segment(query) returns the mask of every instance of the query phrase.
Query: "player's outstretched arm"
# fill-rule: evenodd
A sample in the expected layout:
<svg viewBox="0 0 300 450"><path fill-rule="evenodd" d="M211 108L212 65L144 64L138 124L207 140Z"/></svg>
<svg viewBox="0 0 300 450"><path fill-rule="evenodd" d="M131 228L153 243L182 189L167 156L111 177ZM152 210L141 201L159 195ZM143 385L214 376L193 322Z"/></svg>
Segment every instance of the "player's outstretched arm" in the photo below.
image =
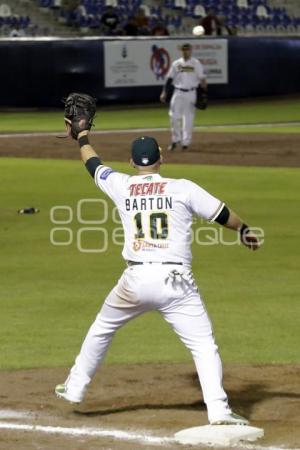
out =
<svg viewBox="0 0 300 450"><path fill-rule="evenodd" d="M78 136L78 141L80 148L81 157L85 165L87 161L91 158L96 157L100 159L98 154L95 151L89 141L88 134L90 133L87 130L81 131Z"/></svg>
<svg viewBox="0 0 300 450"><path fill-rule="evenodd" d="M98 155L93 148L89 141L88 135L90 131L86 130L82 130L84 131L79 132L77 139L80 147L80 151L82 160L91 176L94 178L95 173L98 166L103 165ZM70 135L70 131L71 129L68 123L66 125L68 134Z"/></svg>
<svg viewBox="0 0 300 450"><path fill-rule="evenodd" d="M80 151L82 160L84 163L91 176L94 178L95 173L98 166L102 165L102 162L90 143L88 137L88 132L89 131L85 130L78 134L78 142L80 147Z"/></svg>
<svg viewBox="0 0 300 450"><path fill-rule="evenodd" d="M224 206L218 217L214 220L218 223L222 225L227 228L238 231L240 235L241 242L248 248L254 251L258 249L261 244L258 238L254 234L248 226L241 219L236 213L228 208L224 204Z"/></svg>

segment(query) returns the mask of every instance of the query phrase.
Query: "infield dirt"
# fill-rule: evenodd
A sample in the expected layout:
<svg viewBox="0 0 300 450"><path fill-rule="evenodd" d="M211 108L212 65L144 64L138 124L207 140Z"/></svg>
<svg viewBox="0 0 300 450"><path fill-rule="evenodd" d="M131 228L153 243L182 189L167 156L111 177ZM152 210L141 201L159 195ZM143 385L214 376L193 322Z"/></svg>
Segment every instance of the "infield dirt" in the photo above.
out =
<svg viewBox="0 0 300 450"><path fill-rule="evenodd" d="M165 131L157 131L147 133L157 139L163 150L163 154L166 162L187 164L191 163L204 164L233 165L260 166L300 167L300 155L299 136L295 134L231 133L208 133L194 132L194 138L193 143L187 151L182 152L180 147L173 152L165 151L169 141L169 133ZM58 139L53 136L33 137L29 135L28 137L9 137L0 139L0 156L46 158L79 159L79 153L75 142L69 139ZM132 140L142 134L137 132L118 132L92 135L91 141L95 148L101 155L103 161L129 161L130 155L130 148Z"/></svg>
<svg viewBox="0 0 300 450"><path fill-rule="evenodd" d="M207 424L207 418L196 373L192 364L156 364L154 365L105 365L92 382L85 401L80 405L76 406L56 398L53 392L56 383L62 382L67 377L68 369L36 369L1 372L1 408L30 411L35 418L13 420L17 423L25 423L66 427L93 427L101 429L115 429L166 437L170 437L180 429ZM265 428L265 437L257 443L262 446L273 446L295 448L300 446L299 383L299 374L300 366L284 365L257 365L251 366L229 365L224 368L225 387L228 393L233 409L248 417L252 425ZM69 437L57 435L47 435L35 432L9 431L1 430L0 439L0 450L31 450L36 449L55 450L65 449L100 450L148 450L156 448L185 449L190 447L173 444L158 446L109 438L81 437Z"/></svg>

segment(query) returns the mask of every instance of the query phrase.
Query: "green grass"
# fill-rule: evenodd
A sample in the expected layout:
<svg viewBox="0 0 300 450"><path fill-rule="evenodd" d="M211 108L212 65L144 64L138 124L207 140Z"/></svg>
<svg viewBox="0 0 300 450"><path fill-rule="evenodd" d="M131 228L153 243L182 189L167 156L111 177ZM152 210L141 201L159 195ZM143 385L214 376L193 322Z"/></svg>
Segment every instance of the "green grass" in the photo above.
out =
<svg viewBox="0 0 300 450"><path fill-rule="evenodd" d="M210 132L215 133L273 133L282 134L280 133L289 134L294 134L300 133L300 126L295 125L291 125L285 124L281 126L277 126L275 123L270 126L262 126L258 127L254 125L242 126L227 126L221 127L223 126L214 127L214 126L202 129L201 132L210 133Z"/></svg>
<svg viewBox="0 0 300 450"><path fill-rule="evenodd" d="M51 227L49 212L52 205L69 205L74 211L80 198L96 198L104 196L96 188L79 161L4 159L0 160L0 225L1 229L0 240L0 311L1 368L64 366L70 365L89 326L107 294L118 278L124 266L120 254L121 248L110 244L108 252L100 254L79 253L74 242L67 247L51 245L49 239ZM251 224L264 227L267 241L259 252L253 253L239 246L206 246L194 245L194 274L206 301L224 361L243 363L280 363L299 362L299 273L300 257L299 253L300 183L299 169L251 168L221 167L189 165L184 166L168 165L163 168L163 175L190 178L226 201ZM190 356L174 334L156 313L150 313L128 324L117 335L109 352L108 362L114 363L190 361ZM39 206L41 213L34 215L17 215L17 209L27 205ZM84 214L88 218L95 218L100 209L87 207ZM72 229L75 236L79 226L75 218L71 225L63 225ZM113 167L123 171L128 171L127 164L113 163ZM106 226L111 234L112 224L111 216ZM92 239L86 239L83 245L88 246ZM64 239L58 233L56 239Z"/></svg>
<svg viewBox="0 0 300 450"><path fill-rule="evenodd" d="M300 121L300 115L299 100L295 100L277 99L252 102L222 104L218 105L212 104L205 112L197 111L195 124L207 126L264 123L289 122ZM97 114L95 130L102 129L115 129L165 127L169 127L169 120L167 111L167 107L162 106L154 108L112 109L100 109ZM47 112L45 111L29 112L0 112L0 133L11 132L31 132L56 131L64 129L62 117L63 110ZM275 126L272 128L265 131L280 132L284 130ZM292 127L293 132L300 132L300 126ZM255 129L250 131L264 132L264 129ZM237 129L240 133L245 130ZM212 131L224 131L216 129ZM245 131L249 131L248 127Z"/></svg>

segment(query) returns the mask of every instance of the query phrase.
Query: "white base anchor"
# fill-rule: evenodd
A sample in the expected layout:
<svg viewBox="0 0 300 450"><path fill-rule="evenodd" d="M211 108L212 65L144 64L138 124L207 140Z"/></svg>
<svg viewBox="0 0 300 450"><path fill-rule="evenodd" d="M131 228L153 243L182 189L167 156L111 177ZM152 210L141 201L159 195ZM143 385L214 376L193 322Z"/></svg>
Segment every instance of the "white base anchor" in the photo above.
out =
<svg viewBox="0 0 300 450"><path fill-rule="evenodd" d="M237 444L242 441L248 441L252 442L264 436L264 431L263 429L250 426L238 425L205 425L207 426L202 426L185 429L180 431L175 434L175 440L181 444L192 445L202 444L211 445L229 446Z"/></svg>

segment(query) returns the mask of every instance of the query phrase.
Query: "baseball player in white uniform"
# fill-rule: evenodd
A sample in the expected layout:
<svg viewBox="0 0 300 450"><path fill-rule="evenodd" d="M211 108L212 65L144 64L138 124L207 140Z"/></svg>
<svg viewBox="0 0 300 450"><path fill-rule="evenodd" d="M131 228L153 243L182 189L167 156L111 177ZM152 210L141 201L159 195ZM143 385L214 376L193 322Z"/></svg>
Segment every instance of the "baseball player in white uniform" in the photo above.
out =
<svg viewBox="0 0 300 450"><path fill-rule="evenodd" d="M134 318L149 311L157 310L171 326L192 354L201 385L204 399L207 407L209 423L214 424L248 424L246 419L233 413L228 404L227 396L222 385L222 367L210 320L196 285L191 269L191 261L192 257L190 248L192 219L194 215L201 217L211 222L217 222L240 233L242 243L255 251L259 246L259 241L235 213L229 210L225 204L196 184L188 180L167 178L160 175L162 159L160 149L155 139L145 136L137 138L132 145L132 164L137 170L137 174L133 176L117 172L103 164L89 142L87 130L79 133L78 138L82 158L97 187L110 197L118 208L124 231L125 240L122 255L128 265L116 285L107 296L100 311L88 332L80 351L65 383L57 386L55 390L58 396L71 402L78 403L83 400L86 390L97 370L101 365L114 335L118 329Z"/></svg>
<svg viewBox="0 0 300 450"><path fill-rule="evenodd" d="M168 98L168 93L172 86L174 86L174 91L170 103L169 112L171 128L171 137L172 141L167 150L175 150L177 144L181 144L182 150L186 150L192 141L192 134L197 96L197 89L200 83L203 90L207 92L207 83L205 78L203 66L198 59L192 57L192 48L190 44L185 44L181 47L182 53L182 57L173 62L167 76L167 80L160 97L161 102L165 103Z"/></svg>

